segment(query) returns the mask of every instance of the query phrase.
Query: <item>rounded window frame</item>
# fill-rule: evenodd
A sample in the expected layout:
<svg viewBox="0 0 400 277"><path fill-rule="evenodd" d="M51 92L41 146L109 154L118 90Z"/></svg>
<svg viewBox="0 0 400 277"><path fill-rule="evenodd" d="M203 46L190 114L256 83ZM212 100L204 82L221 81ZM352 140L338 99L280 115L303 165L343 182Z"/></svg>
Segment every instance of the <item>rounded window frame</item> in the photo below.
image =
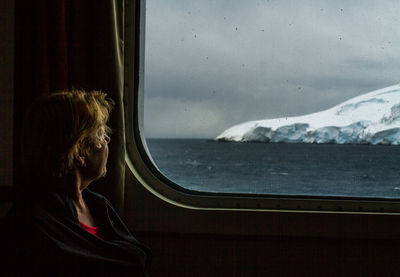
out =
<svg viewBox="0 0 400 277"><path fill-rule="evenodd" d="M165 177L152 160L143 135L143 110L144 52L145 0L132 2L126 0L125 29L125 38L124 51L125 55L124 74L124 101L126 140L126 162L128 167L139 182L152 193L161 199L177 206L192 209L217 210L273 211L320 213L381 214L400 214L400 200L376 198L365 198L357 197L353 198L324 196L283 196L271 195L201 192L187 190Z"/></svg>

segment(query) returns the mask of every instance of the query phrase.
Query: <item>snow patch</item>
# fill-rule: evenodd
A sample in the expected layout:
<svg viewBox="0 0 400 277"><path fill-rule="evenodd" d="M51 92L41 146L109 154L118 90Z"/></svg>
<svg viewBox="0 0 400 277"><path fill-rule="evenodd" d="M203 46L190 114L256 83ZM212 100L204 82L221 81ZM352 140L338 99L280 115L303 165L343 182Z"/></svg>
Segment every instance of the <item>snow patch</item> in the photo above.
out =
<svg viewBox="0 0 400 277"><path fill-rule="evenodd" d="M400 84L378 90L353 98L327 110L316 113L294 117L279 118L247 122L234 126L226 130L216 137L216 140L221 141L250 142L274 142L297 143L326 143L349 144L381 144L396 145L400 144Z"/></svg>

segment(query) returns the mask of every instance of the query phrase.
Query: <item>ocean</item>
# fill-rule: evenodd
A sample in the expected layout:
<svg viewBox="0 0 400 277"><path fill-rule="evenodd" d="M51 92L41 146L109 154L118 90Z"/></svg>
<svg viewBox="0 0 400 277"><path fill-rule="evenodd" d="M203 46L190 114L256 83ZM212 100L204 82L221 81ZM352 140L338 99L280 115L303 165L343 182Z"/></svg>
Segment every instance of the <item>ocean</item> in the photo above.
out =
<svg viewBox="0 0 400 277"><path fill-rule="evenodd" d="M387 198L400 198L400 146L370 145L305 144L265 143L231 143L202 139L146 139L147 145L154 162L161 172L168 178L180 186L190 190L205 192L241 193L281 195L331 196Z"/></svg>

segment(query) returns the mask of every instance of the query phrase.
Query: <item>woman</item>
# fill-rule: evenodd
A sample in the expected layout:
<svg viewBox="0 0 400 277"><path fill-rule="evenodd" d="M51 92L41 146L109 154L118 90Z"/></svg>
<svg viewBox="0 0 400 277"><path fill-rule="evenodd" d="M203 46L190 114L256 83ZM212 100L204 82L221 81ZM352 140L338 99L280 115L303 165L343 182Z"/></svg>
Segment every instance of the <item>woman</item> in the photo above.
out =
<svg viewBox="0 0 400 277"><path fill-rule="evenodd" d="M146 269L149 263L150 254L148 249L135 240L105 197L91 191L87 187L93 182L106 174L110 128L106 124L113 105L112 101L106 98L106 94L98 91L87 92L74 90L60 92L39 97L28 111L24 121L22 136L22 164L25 171L25 180L19 188L15 205L6 218L7 234L2 236L10 253L6 264L11 275L36 276L146 276Z"/></svg>

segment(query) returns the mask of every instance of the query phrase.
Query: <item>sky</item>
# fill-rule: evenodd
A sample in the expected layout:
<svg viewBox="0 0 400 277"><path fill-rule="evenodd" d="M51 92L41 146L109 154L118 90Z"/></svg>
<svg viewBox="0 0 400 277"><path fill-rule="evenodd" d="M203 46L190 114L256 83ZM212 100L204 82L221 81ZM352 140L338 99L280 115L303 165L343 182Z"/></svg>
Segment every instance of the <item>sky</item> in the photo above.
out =
<svg viewBox="0 0 400 277"><path fill-rule="evenodd" d="M231 126L248 121L302 115L327 109L353 97L400 82L400 0L259 0L147 0L145 20L144 91L144 133L147 138L214 138Z"/></svg>

